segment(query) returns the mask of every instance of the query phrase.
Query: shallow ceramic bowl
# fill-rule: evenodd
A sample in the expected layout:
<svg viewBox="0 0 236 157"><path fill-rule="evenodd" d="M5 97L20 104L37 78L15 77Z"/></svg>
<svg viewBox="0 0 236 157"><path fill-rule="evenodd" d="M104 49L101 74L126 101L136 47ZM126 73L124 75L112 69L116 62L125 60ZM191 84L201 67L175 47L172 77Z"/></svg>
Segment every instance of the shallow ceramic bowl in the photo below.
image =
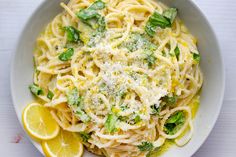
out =
<svg viewBox="0 0 236 157"><path fill-rule="evenodd" d="M201 102L200 107L194 122L195 131L192 140L185 146L181 148L174 146L162 156L167 157L188 157L194 154L197 150L204 142L211 131L216 121L220 111L223 99L224 91L224 69L221 55L218 43L215 35L209 23L202 13L191 0L180 0L176 1L170 0L163 0L163 2L169 6L178 8L179 12L179 16L184 22L190 30L198 39L198 47L201 54L201 66L204 76L204 82L201 95ZM19 38L17 47L13 55L11 67L11 89L12 97L15 109L20 122L22 125L21 117L22 111L26 105L33 101L33 98L28 89L28 85L32 83L33 79L33 51L36 38L43 29L62 9L59 5L59 0L45 0L32 15L28 22L25 26ZM33 141L32 141L41 153L42 151L40 144ZM89 157L94 156L86 152L83 156Z"/></svg>

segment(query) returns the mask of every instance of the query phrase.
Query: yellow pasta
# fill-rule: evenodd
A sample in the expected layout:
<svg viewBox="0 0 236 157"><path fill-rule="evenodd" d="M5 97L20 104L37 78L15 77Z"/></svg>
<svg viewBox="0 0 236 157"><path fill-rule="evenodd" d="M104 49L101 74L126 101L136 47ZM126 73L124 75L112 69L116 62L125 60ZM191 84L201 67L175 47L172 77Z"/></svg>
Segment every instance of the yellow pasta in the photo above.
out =
<svg viewBox="0 0 236 157"><path fill-rule="evenodd" d="M191 138L193 133L192 116L192 111L189 106L191 101L197 94L202 85L203 79L199 64L199 53L197 49L195 37L190 34L185 26L177 17L172 21L163 13L170 8L159 2L152 0L105 0L101 1L87 0L70 0L68 4L60 3L65 10L56 16L39 36L37 40L36 49L34 53L35 65L34 83L38 85L45 93L38 96L45 102L44 106L50 108L52 116L62 128L68 131L81 133L81 137L85 137L84 144L88 150L96 154L112 157L142 157L150 153L156 148L161 147L167 139L173 139L178 146L184 146ZM157 12L165 21L170 22L171 26L163 28L157 26L153 36L147 33L147 27L150 17ZM82 11L86 11L86 18L78 15ZM188 128L188 136L180 137ZM94 9L93 3L98 3L98 7ZM53 93L53 97L47 96L49 92ZM89 13L95 15L91 17L87 17ZM69 27L74 30L65 30ZM106 6L99 6L101 4Z"/></svg>

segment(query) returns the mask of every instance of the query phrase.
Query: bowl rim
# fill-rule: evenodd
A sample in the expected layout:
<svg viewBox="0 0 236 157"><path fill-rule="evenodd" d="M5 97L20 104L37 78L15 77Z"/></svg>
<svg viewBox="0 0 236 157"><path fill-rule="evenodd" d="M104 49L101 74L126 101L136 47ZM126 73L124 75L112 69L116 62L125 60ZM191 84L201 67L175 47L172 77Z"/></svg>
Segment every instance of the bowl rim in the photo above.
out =
<svg viewBox="0 0 236 157"><path fill-rule="evenodd" d="M188 155L189 157L195 154L199 149L206 141L209 136L212 132L215 126L220 114L221 109L222 109L225 91L225 64L224 62L222 50L216 33L215 32L214 28L204 13L196 3L196 2L191 0L187 0L192 6L202 17L209 28L215 40L219 54L218 54L220 59L221 65L220 73L222 74L222 78L221 82L222 86L220 87L221 91L218 92L220 92L220 96L218 105L215 116L208 132L207 133L204 137L202 141L197 144L192 150L190 154ZM12 53L11 52L10 71L10 83L11 97L16 115L23 131L26 133L27 137L42 155L44 155L43 151L37 147L37 145L28 135L25 130L21 121L21 114L18 113L16 108L16 96L13 91L13 86L14 78L13 80L14 72L14 65L16 58L17 50L20 44L19 40L23 37L27 26L28 26L35 15L48 1L46 0L42 0L38 5L32 12L30 16L26 19L26 21L23 25L22 29L18 35L17 35L15 47Z"/></svg>

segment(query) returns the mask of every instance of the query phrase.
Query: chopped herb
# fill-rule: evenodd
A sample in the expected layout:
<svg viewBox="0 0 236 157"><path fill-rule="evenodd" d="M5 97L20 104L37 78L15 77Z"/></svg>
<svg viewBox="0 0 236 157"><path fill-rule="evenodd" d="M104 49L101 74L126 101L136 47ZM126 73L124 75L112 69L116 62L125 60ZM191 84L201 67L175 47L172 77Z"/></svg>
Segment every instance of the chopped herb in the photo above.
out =
<svg viewBox="0 0 236 157"><path fill-rule="evenodd" d="M82 122L86 123L90 121L90 117L79 107L78 107L75 113L75 115L79 117L79 118Z"/></svg>
<svg viewBox="0 0 236 157"><path fill-rule="evenodd" d="M147 142L142 142L141 144L136 147L138 147L140 151L149 151L153 150L154 147L152 143L150 142L149 142L145 141Z"/></svg>
<svg viewBox="0 0 236 157"><path fill-rule="evenodd" d="M193 59L198 63L199 63L201 58L200 55L201 54L193 53Z"/></svg>
<svg viewBox="0 0 236 157"><path fill-rule="evenodd" d="M66 61L70 60L74 53L74 49L72 48L70 48L68 49L59 55L59 59L62 61Z"/></svg>
<svg viewBox="0 0 236 157"><path fill-rule="evenodd" d="M157 107L157 105L155 104L151 106L152 112L151 114L154 115L158 115L159 114L161 110L161 106Z"/></svg>
<svg viewBox="0 0 236 157"><path fill-rule="evenodd" d="M158 27L162 28L163 29L167 27L171 27L172 24L177 14L177 9L175 8L171 8L164 11L162 15L155 11L153 14L153 15L150 16L148 21L145 27L145 30L148 35L152 37L154 36Z"/></svg>
<svg viewBox="0 0 236 157"><path fill-rule="evenodd" d="M124 111L129 108L128 107L126 104L122 104L120 107L121 111Z"/></svg>
<svg viewBox="0 0 236 157"><path fill-rule="evenodd" d="M168 120L166 122L164 126L164 130L167 134L172 135L174 135L183 125L185 121L185 117L183 111L179 111L170 116Z"/></svg>
<svg viewBox="0 0 236 157"><path fill-rule="evenodd" d="M54 96L53 91L52 93L49 89L47 96L48 99L52 100L53 96Z"/></svg>
<svg viewBox="0 0 236 157"><path fill-rule="evenodd" d="M173 96L165 96L161 98L162 102L166 103L166 105L174 105L177 101L177 96L175 95Z"/></svg>
<svg viewBox="0 0 236 157"><path fill-rule="evenodd" d="M93 19L93 18L97 18L97 20L100 16L100 14L98 14L96 10L91 9L87 8L88 9L83 9L81 10L76 14L79 19L80 19L85 23L90 24L88 23L87 22L87 21Z"/></svg>
<svg viewBox="0 0 236 157"><path fill-rule="evenodd" d="M136 115L134 120L135 124L141 121L141 117L138 115Z"/></svg>
<svg viewBox="0 0 236 157"><path fill-rule="evenodd" d="M117 131L116 130L116 123L118 119L118 117L113 114L109 114L106 120L105 125L106 130L110 133Z"/></svg>
<svg viewBox="0 0 236 157"><path fill-rule="evenodd" d="M105 8L105 3L103 1L99 0L95 1L89 8L89 9L96 10L101 10Z"/></svg>
<svg viewBox="0 0 236 157"><path fill-rule="evenodd" d="M70 42L78 42L80 39L80 31L75 28L72 26L68 26L64 27L65 32L66 30L67 36L67 40Z"/></svg>
<svg viewBox="0 0 236 157"><path fill-rule="evenodd" d="M101 17L98 19L98 23L99 27L97 28L98 32L104 32L106 29L105 17Z"/></svg>
<svg viewBox="0 0 236 157"><path fill-rule="evenodd" d="M171 24L173 23L177 15L177 9L175 8L170 8L168 9L163 12L163 16L170 20Z"/></svg>
<svg viewBox="0 0 236 157"><path fill-rule="evenodd" d="M124 98L126 94L127 91L123 89L122 91L122 89L116 92L116 96L119 96L120 98Z"/></svg>
<svg viewBox="0 0 236 157"><path fill-rule="evenodd" d="M30 91L35 95L38 96L38 95L42 95L43 93L42 87L41 89L38 85L34 84L33 84L29 86Z"/></svg>
<svg viewBox="0 0 236 157"><path fill-rule="evenodd" d="M148 21L145 27L145 30L148 35L152 37L155 35L157 27L161 27L163 29L167 27L171 27L171 23L170 22L167 18L155 11L153 14L153 15L150 16Z"/></svg>
<svg viewBox="0 0 236 157"><path fill-rule="evenodd" d="M104 31L105 29L105 18L100 15L97 11L97 10L101 10L105 8L105 3L100 0L95 1L90 7L81 10L76 14L77 16L80 20L94 29L99 29L97 30Z"/></svg>
<svg viewBox="0 0 236 157"><path fill-rule="evenodd" d="M165 57L166 57L166 55L165 51L162 51L162 56Z"/></svg>
<svg viewBox="0 0 236 157"><path fill-rule="evenodd" d="M121 121L127 122L129 119L127 116L120 116L117 118Z"/></svg>
<svg viewBox="0 0 236 157"><path fill-rule="evenodd" d="M177 59L178 60L179 60L180 50L178 46L177 46L174 51L175 55Z"/></svg>
<svg viewBox="0 0 236 157"><path fill-rule="evenodd" d="M83 109L83 103L82 105L83 98L81 95L80 97L78 91L75 87L74 89L66 93L67 99L68 104L72 107L75 108L75 114L81 121L85 123L90 121L90 117L87 115Z"/></svg>
<svg viewBox="0 0 236 157"><path fill-rule="evenodd" d="M156 57L155 57L153 52L149 51L145 51L146 58L144 59L147 61L148 65L149 68L153 66L154 65L156 61Z"/></svg>
<svg viewBox="0 0 236 157"><path fill-rule="evenodd" d="M91 134L89 133L83 132L81 132L79 133L83 141L84 142L88 142L88 138L89 140L91 138Z"/></svg>
<svg viewBox="0 0 236 157"><path fill-rule="evenodd" d="M72 106L79 106L80 105L82 101L82 97L80 96L79 95L78 91L75 87L74 89L66 93L68 104Z"/></svg>

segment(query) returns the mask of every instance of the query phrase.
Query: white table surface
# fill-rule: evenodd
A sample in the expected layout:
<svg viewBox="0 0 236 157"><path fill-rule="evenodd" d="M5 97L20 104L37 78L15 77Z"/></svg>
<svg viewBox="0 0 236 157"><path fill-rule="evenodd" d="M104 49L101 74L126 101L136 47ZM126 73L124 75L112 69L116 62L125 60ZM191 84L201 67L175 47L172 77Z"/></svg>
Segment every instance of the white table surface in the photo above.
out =
<svg viewBox="0 0 236 157"><path fill-rule="evenodd" d="M222 110L214 129L206 141L193 157L236 157L236 0L195 0L195 2L206 15L212 25L213 25L220 42L226 67L226 91ZM9 82L10 63L11 55L15 46L17 37L18 37L20 31L32 12L43 0L0 0L0 156L11 157L42 157L42 156L27 138L17 119L12 103L10 95L10 80ZM23 138L17 144L17 139L19 136Z"/></svg>

